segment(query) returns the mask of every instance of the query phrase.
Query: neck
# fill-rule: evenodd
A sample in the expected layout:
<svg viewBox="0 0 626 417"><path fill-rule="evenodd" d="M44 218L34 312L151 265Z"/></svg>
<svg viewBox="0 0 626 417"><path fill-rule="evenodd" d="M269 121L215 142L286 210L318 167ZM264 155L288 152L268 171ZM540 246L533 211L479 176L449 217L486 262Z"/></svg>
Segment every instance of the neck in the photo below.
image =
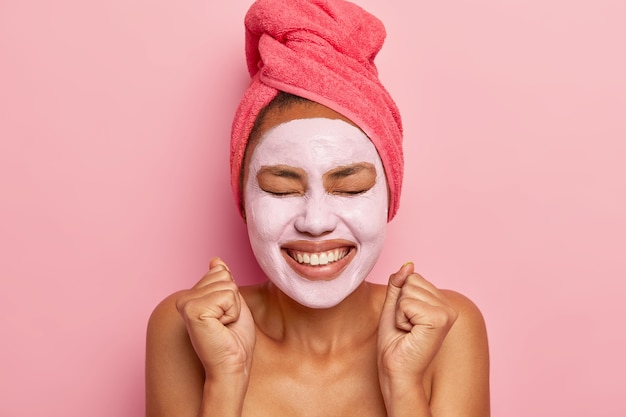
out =
<svg viewBox="0 0 626 417"><path fill-rule="evenodd" d="M351 294L338 305L327 309L314 309L303 306L287 296L269 281L266 285L267 304L268 308L264 327L270 337L282 343L289 344L302 350L320 354L327 354L341 351L375 337L379 318L379 310L376 306L371 284L364 282Z"/></svg>

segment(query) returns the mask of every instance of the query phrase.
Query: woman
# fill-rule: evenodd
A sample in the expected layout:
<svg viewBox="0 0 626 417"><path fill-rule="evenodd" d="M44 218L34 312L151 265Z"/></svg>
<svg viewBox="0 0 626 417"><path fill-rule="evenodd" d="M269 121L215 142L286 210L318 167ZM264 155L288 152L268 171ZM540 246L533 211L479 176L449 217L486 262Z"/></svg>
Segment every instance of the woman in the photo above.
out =
<svg viewBox="0 0 626 417"><path fill-rule="evenodd" d="M414 271L410 262L391 275L387 287L365 281L382 250L386 225L398 208L402 173L401 126L397 108L378 79L373 61L385 38L381 22L351 3L341 1L257 0L246 16L248 66L254 78L235 115L231 144L232 186L247 228L253 252L268 280L256 286L238 287L223 260L212 258L209 271L192 289L174 293L156 307L147 330L147 416L489 416L487 337L481 313L471 301L456 292L439 290Z"/></svg>

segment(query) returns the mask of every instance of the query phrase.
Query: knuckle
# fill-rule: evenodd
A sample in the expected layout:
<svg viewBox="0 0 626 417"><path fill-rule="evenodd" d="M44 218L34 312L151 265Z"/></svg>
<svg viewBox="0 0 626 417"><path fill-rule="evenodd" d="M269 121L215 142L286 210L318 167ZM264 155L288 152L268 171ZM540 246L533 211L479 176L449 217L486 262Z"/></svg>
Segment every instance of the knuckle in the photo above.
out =
<svg viewBox="0 0 626 417"><path fill-rule="evenodd" d="M406 282L407 282L412 285L417 285L424 281L424 278L419 274L415 272L408 276Z"/></svg>
<svg viewBox="0 0 626 417"><path fill-rule="evenodd" d="M220 265L212 269L204 275L202 279L198 282L194 288L198 288L207 286L217 282L234 282L231 272L226 269ZM217 271L216 268L220 268Z"/></svg>
<svg viewBox="0 0 626 417"><path fill-rule="evenodd" d="M199 306L196 298L189 300L185 300L177 303L177 307L180 313L184 318L189 319L195 319L199 314Z"/></svg>
<svg viewBox="0 0 626 417"><path fill-rule="evenodd" d="M182 313L185 308L186 305L190 299L189 296L190 291L185 291L181 293L181 294L175 301L175 305L177 310Z"/></svg>
<svg viewBox="0 0 626 417"><path fill-rule="evenodd" d="M187 320L199 322L205 321L209 319L218 318L222 315L223 311L231 306L236 305L236 298L238 295L238 288L233 284L225 284L211 290L211 291L202 293L196 292L190 292L176 300L176 307L181 315Z"/></svg>
<svg viewBox="0 0 626 417"><path fill-rule="evenodd" d="M455 309L452 307L448 307L448 313L450 318L450 322L453 323L457 320L459 316L459 312Z"/></svg>
<svg viewBox="0 0 626 417"><path fill-rule="evenodd" d="M450 326L456 319L450 313L449 309L445 308L438 308L433 311L430 318L430 321L435 328L446 328Z"/></svg>
<svg viewBox="0 0 626 417"><path fill-rule="evenodd" d="M427 289L427 285L423 279L417 275L413 274L407 278L403 287L403 291L408 292L414 293L417 291L423 291Z"/></svg>
<svg viewBox="0 0 626 417"><path fill-rule="evenodd" d="M448 315L444 312L440 310L435 313L436 314L431 314L430 318L429 322L430 321L433 327L437 328L441 328L446 327L449 321L449 319Z"/></svg>
<svg viewBox="0 0 626 417"><path fill-rule="evenodd" d="M215 268L211 270L211 274L215 276L218 279L231 279L231 272L221 265L219 265L215 267Z"/></svg>

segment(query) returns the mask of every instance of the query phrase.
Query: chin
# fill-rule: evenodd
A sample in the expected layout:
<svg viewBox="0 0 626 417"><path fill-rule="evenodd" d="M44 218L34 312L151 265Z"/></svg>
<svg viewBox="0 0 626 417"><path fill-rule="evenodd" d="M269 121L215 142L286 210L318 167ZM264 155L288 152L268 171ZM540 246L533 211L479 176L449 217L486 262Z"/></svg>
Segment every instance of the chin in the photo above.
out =
<svg viewBox="0 0 626 417"><path fill-rule="evenodd" d="M310 281L300 278L298 284L289 286L283 289L280 285L277 285L286 295L296 302L305 307L313 309L327 309L332 308L340 304L355 291L363 280L351 283L341 282L341 278L331 281Z"/></svg>

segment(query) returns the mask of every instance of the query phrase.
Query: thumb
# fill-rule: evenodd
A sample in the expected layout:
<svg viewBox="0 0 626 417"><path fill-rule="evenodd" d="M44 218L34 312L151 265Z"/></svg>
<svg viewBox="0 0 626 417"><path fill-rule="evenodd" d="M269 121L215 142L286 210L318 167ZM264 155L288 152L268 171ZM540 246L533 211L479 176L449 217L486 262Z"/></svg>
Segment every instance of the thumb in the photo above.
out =
<svg viewBox="0 0 626 417"><path fill-rule="evenodd" d="M384 308L391 307L395 309L396 304L402 289L407 277L414 272L414 264L411 262L406 262L398 271L390 276L388 284L386 297L385 299Z"/></svg>
<svg viewBox="0 0 626 417"><path fill-rule="evenodd" d="M218 266L222 266L223 269L230 271L226 264L221 258L216 256L211 259L209 265L209 270L211 270L217 267Z"/></svg>

